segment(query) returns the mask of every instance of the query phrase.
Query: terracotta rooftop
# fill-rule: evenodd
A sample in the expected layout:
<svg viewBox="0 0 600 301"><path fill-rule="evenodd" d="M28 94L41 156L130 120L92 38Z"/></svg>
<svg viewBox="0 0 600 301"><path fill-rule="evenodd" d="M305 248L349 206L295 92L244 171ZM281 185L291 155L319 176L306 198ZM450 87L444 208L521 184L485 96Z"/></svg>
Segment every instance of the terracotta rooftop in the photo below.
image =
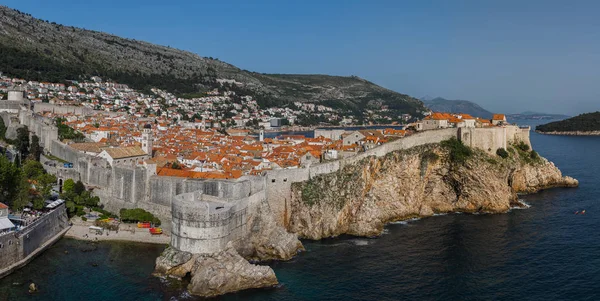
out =
<svg viewBox="0 0 600 301"><path fill-rule="evenodd" d="M505 119L505 115L503 114L494 114L492 120L503 120Z"/></svg>
<svg viewBox="0 0 600 301"><path fill-rule="evenodd" d="M133 147L128 147L108 148L103 151L106 151L108 155L114 159L126 158L133 157L143 156L148 155L138 146L131 146Z"/></svg>
<svg viewBox="0 0 600 301"><path fill-rule="evenodd" d="M102 143L88 142L86 143L74 143L69 145L70 147L79 151L88 152L99 153L102 151L101 147L104 146Z"/></svg>

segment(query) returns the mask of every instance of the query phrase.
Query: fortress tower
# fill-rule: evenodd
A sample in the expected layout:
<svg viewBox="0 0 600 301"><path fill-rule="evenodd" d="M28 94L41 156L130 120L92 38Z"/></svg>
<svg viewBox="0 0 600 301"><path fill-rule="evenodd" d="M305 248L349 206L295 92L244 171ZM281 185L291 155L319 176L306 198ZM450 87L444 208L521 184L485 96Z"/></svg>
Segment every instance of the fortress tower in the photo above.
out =
<svg viewBox="0 0 600 301"><path fill-rule="evenodd" d="M153 141L152 134L152 128L150 124L145 124L144 127L142 135L142 150L144 151L152 158Z"/></svg>
<svg viewBox="0 0 600 301"><path fill-rule="evenodd" d="M23 102L25 98L24 95L24 89L21 87L15 87L11 89L9 89L8 94L7 100L10 101Z"/></svg>
<svg viewBox="0 0 600 301"><path fill-rule="evenodd" d="M23 87L12 87L14 88L9 88L7 98L8 99L0 101L0 112L6 112L12 114L18 114L21 109L27 108L28 100L24 97L25 93Z"/></svg>

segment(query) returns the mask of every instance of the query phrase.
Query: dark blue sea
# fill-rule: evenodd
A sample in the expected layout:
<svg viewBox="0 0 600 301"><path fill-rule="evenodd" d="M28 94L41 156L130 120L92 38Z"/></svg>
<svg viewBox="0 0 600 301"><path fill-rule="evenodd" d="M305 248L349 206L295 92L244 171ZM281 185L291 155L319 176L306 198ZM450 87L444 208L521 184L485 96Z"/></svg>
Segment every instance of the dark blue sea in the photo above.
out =
<svg viewBox="0 0 600 301"><path fill-rule="evenodd" d="M532 145L541 154L555 163L564 173L580 180L580 189L554 189L521 198L532 207L503 214L485 215L458 214L439 216L389 225L382 237L371 239L347 237L314 242L304 241L307 251L290 261L271 263L281 283L280 287L232 294L217 299L224 300L600 300L600 155L600 137L545 136L532 133ZM124 243L100 243L95 250L85 242L63 239L24 268L0 281L0 300L194 300L180 286L152 277L153 262L164 246ZM30 296L26 286L31 280L40 287L40 292ZM575 211L587 210L585 215L574 215Z"/></svg>

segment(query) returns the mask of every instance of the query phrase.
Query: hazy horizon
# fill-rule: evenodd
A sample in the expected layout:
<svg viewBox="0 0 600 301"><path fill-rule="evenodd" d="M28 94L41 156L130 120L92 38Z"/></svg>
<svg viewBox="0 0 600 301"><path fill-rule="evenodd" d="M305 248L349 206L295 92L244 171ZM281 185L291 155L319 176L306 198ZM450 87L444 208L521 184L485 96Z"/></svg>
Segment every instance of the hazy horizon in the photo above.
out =
<svg viewBox="0 0 600 301"><path fill-rule="evenodd" d="M199 3L187 0L177 4L154 1L105 1L101 4L68 2L62 0L42 3L26 0L8 0L3 4L42 19L191 51L205 57L214 57L243 69L267 73L299 73L341 75L356 75L393 90L419 98L427 95L473 101L489 111L511 113L527 111L572 115L600 109L600 92L593 81L600 75L600 20L596 16L600 4L593 1L578 1L576 5L563 1L504 1L500 2L456 1L409 2L381 1L370 3L359 1L306 1L295 3L272 1L251 2L231 1L224 3Z"/></svg>

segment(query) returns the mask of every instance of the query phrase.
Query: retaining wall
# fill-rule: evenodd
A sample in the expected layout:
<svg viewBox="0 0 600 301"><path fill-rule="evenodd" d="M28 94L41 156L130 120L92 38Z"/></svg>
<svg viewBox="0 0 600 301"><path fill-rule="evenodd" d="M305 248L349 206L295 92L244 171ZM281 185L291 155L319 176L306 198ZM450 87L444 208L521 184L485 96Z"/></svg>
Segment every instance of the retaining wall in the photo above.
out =
<svg viewBox="0 0 600 301"><path fill-rule="evenodd" d="M21 231L7 234L0 236L0 243L2 246L0 249L0 278L4 276L17 267L26 263L32 257L42 249L47 247L49 241L69 227L68 219L65 205L63 204L52 211L48 214L43 216Z"/></svg>

